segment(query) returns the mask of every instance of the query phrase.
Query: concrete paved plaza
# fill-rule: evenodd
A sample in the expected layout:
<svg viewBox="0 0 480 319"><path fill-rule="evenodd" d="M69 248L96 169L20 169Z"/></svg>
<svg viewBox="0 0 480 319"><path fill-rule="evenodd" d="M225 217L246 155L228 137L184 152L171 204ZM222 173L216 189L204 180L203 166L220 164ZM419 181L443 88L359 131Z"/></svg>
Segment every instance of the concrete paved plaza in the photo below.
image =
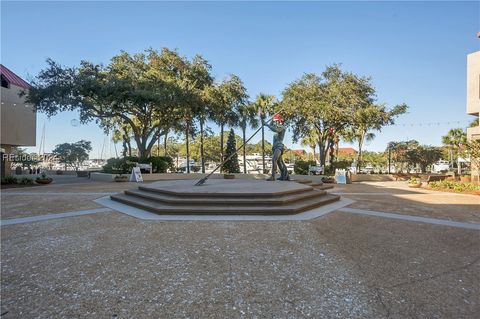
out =
<svg viewBox="0 0 480 319"><path fill-rule="evenodd" d="M139 219L102 206L93 200L137 186L131 183L103 183L86 181L4 190L1 195L1 318L258 318L476 318L480 312L480 196L408 189L405 182L376 182L337 185L331 192L355 201L349 205L315 219L303 221L164 221Z"/></svg>

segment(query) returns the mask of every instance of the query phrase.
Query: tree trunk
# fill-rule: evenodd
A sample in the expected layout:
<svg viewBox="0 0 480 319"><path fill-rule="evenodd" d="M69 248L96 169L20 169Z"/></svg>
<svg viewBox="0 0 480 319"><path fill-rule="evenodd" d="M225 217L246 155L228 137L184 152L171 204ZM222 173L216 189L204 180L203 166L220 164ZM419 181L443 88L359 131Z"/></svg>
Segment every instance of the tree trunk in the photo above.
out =
<svg viewBox="0 0 480 319"><path fill-rule="evenodd" d="M357 156L357 170L359 171L361 166L362 160L362 152L363 142L363 138L359 138L358 143L358 148L359 150Z"/></svg>
<svg viewBox="0 0 480 319"><path fill-rule="evenodd" d="M220 135L220 162L223 162L224 158L224 126L223 122L220 126L221 130ZM220 172L224 171L223 170L222 166L220 169Z"/></svg>
<svg viewBox="0 0 480 319"><path fill-rule="evenodd" d="M264 127L262 124L261 134L262 132L262 163L263 169L262 174L264 174L266 169L265 156L265 144L264 131Z"/></svg>
<svg viewBox="0 0 480 319"><path fill-rule="evenodd" d="M313 145L312 149L313 151L313 159L316 163L316 145Z"/></svg>
<svg viewBox="0 0 480 319"><path fill-rule="evenodd" d="M321 166L325 166L326 158L326 151L325 146L323 141L319 141L318 143L319 149L319 156L320 164Z"/></svg>
<svg viewBox="0 0 480 319"><path fill-rule="evenodd" d="M325 169L326 155L326 148L325 142L326 142L323 137L322 131L317 129L318 142L319 152L319 158L320 166L323 166Z"/></svg>
<svg viewBox="0 0 480 319"><path fill-rule="evenodd" d="M185 133L186 137L186 166L186 170L188 174L190 173L189 154L189 122L187 119L186 124L186 129Z"/></svg>
<svg viewBox="0 0 480 319"><path fill-rule="evenodd" d="M147 139L145 138L139 138L140 142L139 143L137 142L138 151L138 155L139 159L145 159L149 157L151 153L151 151L153 144L149 147L147 147Z"/></svg>
<svg viewBox="0 0 480 319"><path fill-rule="evenodd" d="M127 144L127 140L125 136L126 135L122 135L122 149L123 147L122 153L123 157L126 157L128 152Z"/></svg>
<svg viewBox="0 0 480 319"><path fill-rule="evenodd" d="M132 149L130 140L128 138L127 142L128 150L129 157L133 156L132 155Z"/></svg>
<svg viewBox="0 0 480 319"><path fill-rule="evenodd" d="M166 158L167 154L167 149L168 133L168 129L165 133L164 138L164 155Z"/></svg>
<svg viewBox="0 0 480 319"><path fill-rule="evenodd" d="M200 119L200 149L201 167L202 173L205 173L205 169L204 150L204 126L203 119Z"/></svg>
<svg viewBox="0 0 480 319"><path fill-rule="evenodd" d="M338 138L335 144L335 156L338 160L339 150L339 145Z"/></svg>
<svg viewBox="0 0 480 319"><path fill-rule="evenodd" d="M246 156L246 127L244 126L242 127L243 141L243 158L244 174L247 174Z"/></svg>
<svg viewBox="0 0 480 319"><path fill-rule="evenodd" d="M460 156L460 152L458 152L457 155L457 172L460 177L461 175L461 167Z"/></svg>

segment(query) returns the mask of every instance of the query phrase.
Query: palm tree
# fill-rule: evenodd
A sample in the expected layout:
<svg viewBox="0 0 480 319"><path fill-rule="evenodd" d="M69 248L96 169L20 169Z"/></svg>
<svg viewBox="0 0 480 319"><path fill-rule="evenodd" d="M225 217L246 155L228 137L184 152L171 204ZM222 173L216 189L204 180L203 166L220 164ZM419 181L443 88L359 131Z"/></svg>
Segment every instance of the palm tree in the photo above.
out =
<svg viewBox="0 0 480 319"><path fill-rule="evenodd" d="M462 145L466 144L467 141L466 134L463 129L459 128L455 128L457 129L451 129L446 135L442 137L442 143L448 147L453 151L456 151L457 155L457 171L458 175L461 175L461 166L460 159L462 147Z"/></svg>
<svg viewBox="0 0 480 319"><path fill-rule="evenodd" d="M260 93L256 98L253 104L256 111L259 115L262 123L265 121L267 114L272 113L276 103L276 99L273 95L269 95ZM263 125L261 130L262 146L262 157L263 173L266 169L265 158L265 136Z"/></svg>
<svg viewBox="0 0 480 319"><path fill-rule="evenodd" d="M357 142L358 149L357 158L357 169L360 169L363 159L363 146L365 142L369 142L373 140L375 138L375 134L370 132L365 131L360 129L349 129L342 132L342 138L345 142L352 143Z"/></svg>
<svg viewBox="0 0 480 319"><path fill-rule="evenodd" d="M242 129L243 149L243 168L244 174L247 174L246 159L246 129L248 125L254 129L258 127L258 120L256 117L256 110L254 105L250 103L246 104L241 104L238 109L239 119L239 125Z"/></svg>
<svg viewBox="0 0 480 319"><path fill-rule="evenodd" d="M318 138L316 134L316 131L312 129L308 133L301 141L301 145L304 146L308 146L312 149L313 153L313 160L316 161L316 149Z"/></svg>
<svg viewBox="0 0 480 319"><path fill-rule="evenodd" d="M231 76L217 86L214 99L215 101L212 112L213 114L213 119L220 127L220 136L221 158L222 162L224 158L224 129L226 125L233 127L238 125L239 118L236 112L237 107L244 103L248 97L243 83L239 77L235 75L229 75Z"/></svg>

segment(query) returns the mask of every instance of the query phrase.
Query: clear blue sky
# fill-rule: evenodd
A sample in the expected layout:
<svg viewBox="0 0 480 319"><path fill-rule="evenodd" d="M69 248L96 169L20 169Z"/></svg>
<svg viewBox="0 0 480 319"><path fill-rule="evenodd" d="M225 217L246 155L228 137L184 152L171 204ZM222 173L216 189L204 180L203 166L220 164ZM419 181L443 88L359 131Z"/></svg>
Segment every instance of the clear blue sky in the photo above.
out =
<svg viewBox="0 0 480 319"><path fill-rule="evenodd" d="M120 51L137 52L149 47L158 48L165 47L176 48L184 55L202 54L213 66L215 75L219 80L229 73L237 74L242 78L251 96L264 92L279 96L286 85L306 72L321 72L327 64L342 63L345 70L372 77L378 93L378 101L393 105L405 102L410 106L409 113L396 121L401 124L458 121L462 123L421 126L400 125L384 128L374 141L366 145L367 150L384 150L387 143L392 140L416 139L425 144L440 145L442 136L452 127L465 127L473 118L465 114L466 105L466 54L479 50L480 42L475 35L480 29L480 2L307 2L303 3L201 2L11 2L1 1L1 62L27 80L44 67L46 58L50 57L65 65L76 65L83 59L99 63L108 63L109 59ZM46 122L46 151L61 142L73 142L82 138L93 141L94 150L90 157L98 157L104 141L104 133L93 124L75 127L69 123L77 116L73 113L64 113L49 120L43 115L38 115L37 146L40 140L42 127ZM289 135L287 145L295 148Z"/></svg>

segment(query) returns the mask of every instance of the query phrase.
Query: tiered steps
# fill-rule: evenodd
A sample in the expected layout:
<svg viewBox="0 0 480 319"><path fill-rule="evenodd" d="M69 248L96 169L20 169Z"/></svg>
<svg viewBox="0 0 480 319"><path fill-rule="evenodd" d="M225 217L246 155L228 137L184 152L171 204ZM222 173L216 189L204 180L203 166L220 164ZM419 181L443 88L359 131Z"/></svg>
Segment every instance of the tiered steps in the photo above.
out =
<svg viewBox="0 0 480 319"><path fill-rule="evenodd" d="M295 214L337 201L341 197L330 194L313 186L289 182L271 182L252 180L212 180L203 186L192 186L196 181L186 180L179 181L158 182L146 185L111 196L111 199L134 207L150 211L159 214L180 214L191 215L195 214L216 215L274 215Z"/></svg>
<svg viewBox="0 0 480 319"><path fill-rule="evenodd" d="M311 186L317 189L321 190L325 190L334 188L334 185L330 184L326 184L320 181L321 182L314 182L311 180L307 179L303 179L301 180L293 180L296 182L305 185Z"/></svg>

